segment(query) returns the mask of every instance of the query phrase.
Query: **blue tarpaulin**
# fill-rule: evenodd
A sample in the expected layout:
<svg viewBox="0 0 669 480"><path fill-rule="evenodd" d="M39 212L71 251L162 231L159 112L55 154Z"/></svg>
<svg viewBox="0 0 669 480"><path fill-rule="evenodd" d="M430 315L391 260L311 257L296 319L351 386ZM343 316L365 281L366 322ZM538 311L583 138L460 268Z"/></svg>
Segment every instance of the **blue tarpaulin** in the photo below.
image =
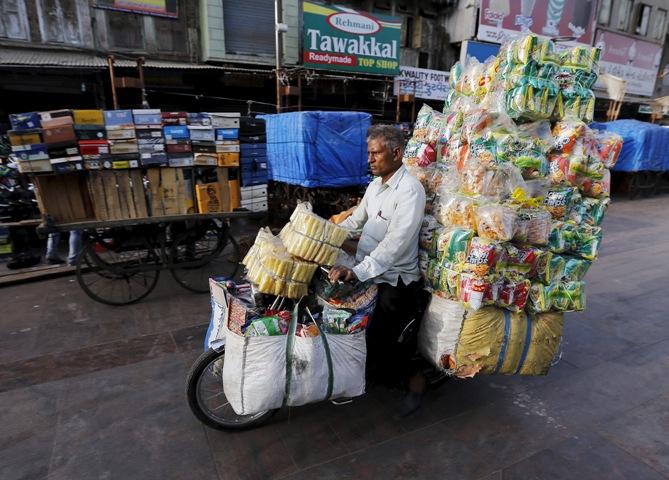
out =
<svg viewBox="0 0 669 480"><path fill-rule="evenodd" d="M650 123L633 120L618 120L613 122L591 123L591 128L613 132L621 136L624 142L617 162L613 170L624 172L649 171L669 171L669 128L664 128Z"/></svg>
<svg viewBox="0 0 669 480"><path fill-rule="evenodd" d="M368 173L366 133L371 124L371 115L365 113L308 111L258 116L266 120L267 138L267 155L269 178L276 181L312 188L319 187L339 187L365 185L369 182Z"/></svg>

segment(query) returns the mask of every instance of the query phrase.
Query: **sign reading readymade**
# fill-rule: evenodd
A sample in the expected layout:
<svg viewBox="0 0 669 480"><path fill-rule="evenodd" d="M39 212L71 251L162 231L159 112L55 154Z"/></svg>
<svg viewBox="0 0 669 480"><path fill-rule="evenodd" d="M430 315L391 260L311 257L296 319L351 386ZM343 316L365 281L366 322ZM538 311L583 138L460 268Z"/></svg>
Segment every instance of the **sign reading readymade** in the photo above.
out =
<svg viewBox="0 0 669 480"><path fill-rule="evenodd" d="M401 18L372 14L335 5L324 5L312 2L303 2L303 65L312 68L392 75L399 75Z"/></svg>

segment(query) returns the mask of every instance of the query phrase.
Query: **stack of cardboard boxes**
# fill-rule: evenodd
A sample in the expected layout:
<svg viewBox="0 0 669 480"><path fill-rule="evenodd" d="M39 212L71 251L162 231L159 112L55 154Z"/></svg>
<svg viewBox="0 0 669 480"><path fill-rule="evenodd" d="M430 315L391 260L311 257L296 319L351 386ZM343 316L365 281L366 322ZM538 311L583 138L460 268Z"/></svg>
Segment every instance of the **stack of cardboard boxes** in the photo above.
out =
<svg viewBox="0 0 669 480"><path fill-rule="evenodd" d="M184 167L193 165L193 161L192 148L188 126L187 112L165 112L162 114L163 122L163 133L165 140L165 149L167 153L169 167Z"/></svg>
<svg viewBox="0 0 669 480"><path fill-rule="evenodd" d="M132 110L105 110L104 115L106 132L111 156L111 168L116 169L139 168L139 150ZM110 166L105 163L104 165L107 169Z"/></svg>
<svg viewBox="0 0 669 480"><path fill-rule="evenodd" d="M56 110L56 111L39 112L42 129L42 137L47 147L50 161L52 168L55 173L68 173L83 170L83 160L79 153L71 110Z"/></svg>
<svg viewBox="0 0 669 480"><path fill-rule="evenodd" d="M266 134L265 120L249 117L242 117L240 128L240 142L241 206L255 212L267 211L268 207L267 200L267 190L268 174Z"/></svg>
<svg viewBox="0 0 669 480"><path fill-rule="evenodd" d="M47 145L43 142L41 124L39 115L35 112L29 112L30 113L14 114L9 116L10 121L12 128L8 133L8 137L13 153L17 156L18 160L19 168L21 172L50 172L53 170L50 163L48 154Z"/></svg>
<svg viewBox="0 0 669 480"><path fill-rule="evenodd" d="M78 143L80 153L83 159L84 169L89 170L98 170L103 169L105 163L111 166L111 158L105 125L103 111L101 110L73 110L74 128Z"/></svg>
<svg viewBox="0 0 669 480"><path fill-rule="evenodd" d="M156 167L167 166L168 162L162 128L162 118L160 109L133 109L132 111L135 127L141 167Z"/></svg>

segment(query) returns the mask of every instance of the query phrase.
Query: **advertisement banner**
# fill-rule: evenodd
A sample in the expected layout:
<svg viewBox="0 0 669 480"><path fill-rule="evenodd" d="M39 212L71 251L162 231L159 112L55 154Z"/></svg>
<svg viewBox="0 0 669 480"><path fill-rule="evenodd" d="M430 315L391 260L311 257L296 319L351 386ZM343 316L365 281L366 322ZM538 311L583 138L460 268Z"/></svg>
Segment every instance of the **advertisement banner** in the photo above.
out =
<svg viewBox="0 0 669 480"><path fill-rule="evenodd" d="M653 95L662 55L662 45L644 41L607 31L598 30L595 45L602 49L602 55L600 63L600 73L607 73L621 78L626 81L627 93L649 96ZM595 86L601 88L606 88L601 79Z"/></svg>
<svg viewBox="0 0 669 480"><path fill-rule="evenodd" d="M325 5L318 3L304 1L303 6L303 65L309 68L380 74L393 76L399 74L401 18L382 15L371 14L336 5Z"/></svg>
<svg viewBox="0 0 669 480"><path fill-rule="evenodd" d="M398 96L398 89L403 94L415 94L416 98L444 101L449 89L448 79L450 73L441 71L417 68L405 66L400 66L400 75L395 79L394 86L394 95Z"/></svg>
<svg viewBox="0 0 669 480"><path fill-rule="evenodd" d="M468 58L476 58L480 63L484 63L488 58L496 56L501 46L497 44L486 43L469 40L464 40L461 45L460 62L465 64Z"/></svg>
<svg viewBox="0 0 669 480"><path fill-rule="evenodd" d="M99 8L123 11L135 13L174 18L178 18L178 0L95 0L94 6Z"/></svg>
<svg viewBox="0 0 669 480"><path fill-rule="evenodd" d="M576 37L575 41L561 43L560 47L579 43L592 45L595 28L596 0L480 0L479 23L477 38L482 41L501 43L530 32L549 37Z"/></svg>

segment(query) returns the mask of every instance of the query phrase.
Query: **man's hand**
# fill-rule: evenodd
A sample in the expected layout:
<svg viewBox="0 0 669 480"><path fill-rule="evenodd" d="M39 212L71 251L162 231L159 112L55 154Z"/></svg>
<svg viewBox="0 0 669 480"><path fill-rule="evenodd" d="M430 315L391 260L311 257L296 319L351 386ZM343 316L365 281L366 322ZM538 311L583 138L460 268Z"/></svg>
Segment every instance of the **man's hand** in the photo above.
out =
<svg viewBox="0 0 669 480"><path fill-rule="evenodd" d="M351 281L358 280L356 274L350 269L344 266L334 266L330 271L328 278L333 283L339 280L346 281Z"/></svg>

